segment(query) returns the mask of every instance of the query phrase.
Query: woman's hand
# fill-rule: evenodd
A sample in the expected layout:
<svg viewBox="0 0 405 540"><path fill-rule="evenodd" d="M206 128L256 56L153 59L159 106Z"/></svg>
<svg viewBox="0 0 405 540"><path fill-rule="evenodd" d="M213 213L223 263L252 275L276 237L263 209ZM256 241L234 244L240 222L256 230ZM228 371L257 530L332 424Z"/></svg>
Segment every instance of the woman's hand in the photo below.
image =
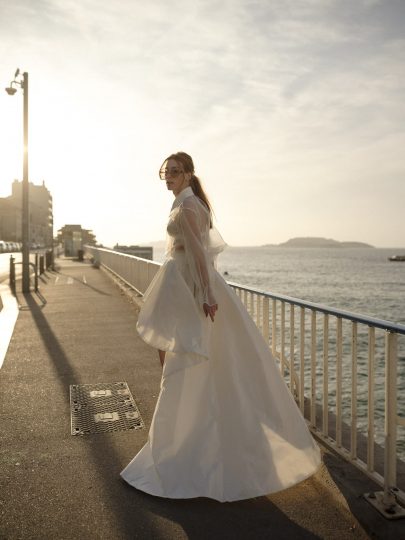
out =
<svg viewBox="0 0 405 540"><path fill-rule="evenodd" d="M203 309L206 317L209 315L211 319L212 322L214 322L214 320L215 314L218 309L218 304L210 305L209 305L206 303L203 304Z"/></svg>

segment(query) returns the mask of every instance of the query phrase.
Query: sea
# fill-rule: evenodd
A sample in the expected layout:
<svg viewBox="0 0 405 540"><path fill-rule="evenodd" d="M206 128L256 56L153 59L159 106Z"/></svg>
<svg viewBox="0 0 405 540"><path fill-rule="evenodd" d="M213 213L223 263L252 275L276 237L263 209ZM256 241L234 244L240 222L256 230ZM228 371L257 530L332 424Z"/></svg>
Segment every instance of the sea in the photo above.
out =
<svg viewBox="0 0 405 540"><path fill-rule="evenodd" d="M217 262L218 271L229 281L245 285L268 292L277 293L353 312L399 323L405 325L405 262L391 262L387 258L395 254L405 254L405 248L295 248L273 247L228 247L219 256ZM161 262L164 260L164 248L154 248L154 260Z"/></svg>
<svg viewBox="0 0 405 540"><path fill-rule="evenodd" d="M389 257L396 254L405 255L405 248L316 248L258 247L240 247L228 246L218 257L217 268L226 280L271 293L277 293L343 310L405 325L405 262L390 262ZM359 324L358 343L358 414L357 423L360 432L367 432L368 383L367 366L367 327ZM375 441L382 443L384 439L384 331L376 331L375 395ZM343 365L344 404L343 409L343 420L350 420L351 352L351 325L344 326ZM405 418L405 336L399 336L398 344L398 414ZM336 381L335 366L336 340L331 338L329 350L329 371L331 412L335 410ZM319 319L317 366L316 371L319 381L316 394L318 403L322 403L322 383L323 371L322 348L322 319ZM405 428L398 427L398 457L405 461ZM164 261L164 250L160 247L154 249L154 259L160 262ZM310 359L306 366L307 380L310 385ZM333 320L330 321L330 333L334 333ZM289 344L287 327L286 343Z"/></svg>

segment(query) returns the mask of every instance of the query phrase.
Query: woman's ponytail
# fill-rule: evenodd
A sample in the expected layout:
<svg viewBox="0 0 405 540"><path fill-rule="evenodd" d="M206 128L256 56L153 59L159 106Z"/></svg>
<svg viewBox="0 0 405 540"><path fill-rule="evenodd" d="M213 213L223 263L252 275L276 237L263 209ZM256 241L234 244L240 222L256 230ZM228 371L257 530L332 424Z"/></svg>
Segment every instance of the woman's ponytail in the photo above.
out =
<svg viewBox="0 0 405 540"><path fill-rule="evenodd" d="M190 187L192 188L193 192L207 207L210 212L212 211L210 203L207 196L204 191L202 187L201 183L198 177L193 174L190 181Z"/></svg>

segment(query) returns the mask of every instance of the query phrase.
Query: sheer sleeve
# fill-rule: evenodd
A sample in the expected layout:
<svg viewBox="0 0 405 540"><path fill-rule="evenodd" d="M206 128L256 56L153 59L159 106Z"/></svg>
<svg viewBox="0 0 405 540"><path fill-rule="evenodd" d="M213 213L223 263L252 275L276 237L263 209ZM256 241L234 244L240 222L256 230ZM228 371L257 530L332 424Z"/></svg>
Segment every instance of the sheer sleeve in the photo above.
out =
<svg viewBox="0 0 405 540"><path fill-rule="evenodd" d="M188 197L183 203L180 209L179 216L179 223L184 241L184 248L187 265L193 281L195 296L201 304L206 303L211 306L216 304L215 294L213 288L213 275L214 269L208 249L209 225L209 212L193 197Z"/></svg>

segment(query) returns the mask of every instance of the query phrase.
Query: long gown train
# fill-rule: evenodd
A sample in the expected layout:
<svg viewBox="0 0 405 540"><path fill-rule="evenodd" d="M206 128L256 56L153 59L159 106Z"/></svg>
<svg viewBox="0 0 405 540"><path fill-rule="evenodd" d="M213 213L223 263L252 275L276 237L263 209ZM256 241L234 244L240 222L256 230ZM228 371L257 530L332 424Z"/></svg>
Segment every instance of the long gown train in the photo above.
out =
<svg viewBox="0 0 405 540"><path fill-rule="evenodd" d="M267 345L239 298L216 271L212 273L216 298L219 307L214 323L199 310L187 279L185 254L180 250L165 262L155 277L145 296L145 302L140 313L137 328L142 338L153 347L167 351L161 381L161 388L146 444L121 473L122 478L135 487L153 495L172 498L209 497L223 502L245 499L275 492L296 484L313 474L321 463L320 453Z"/></svg>

